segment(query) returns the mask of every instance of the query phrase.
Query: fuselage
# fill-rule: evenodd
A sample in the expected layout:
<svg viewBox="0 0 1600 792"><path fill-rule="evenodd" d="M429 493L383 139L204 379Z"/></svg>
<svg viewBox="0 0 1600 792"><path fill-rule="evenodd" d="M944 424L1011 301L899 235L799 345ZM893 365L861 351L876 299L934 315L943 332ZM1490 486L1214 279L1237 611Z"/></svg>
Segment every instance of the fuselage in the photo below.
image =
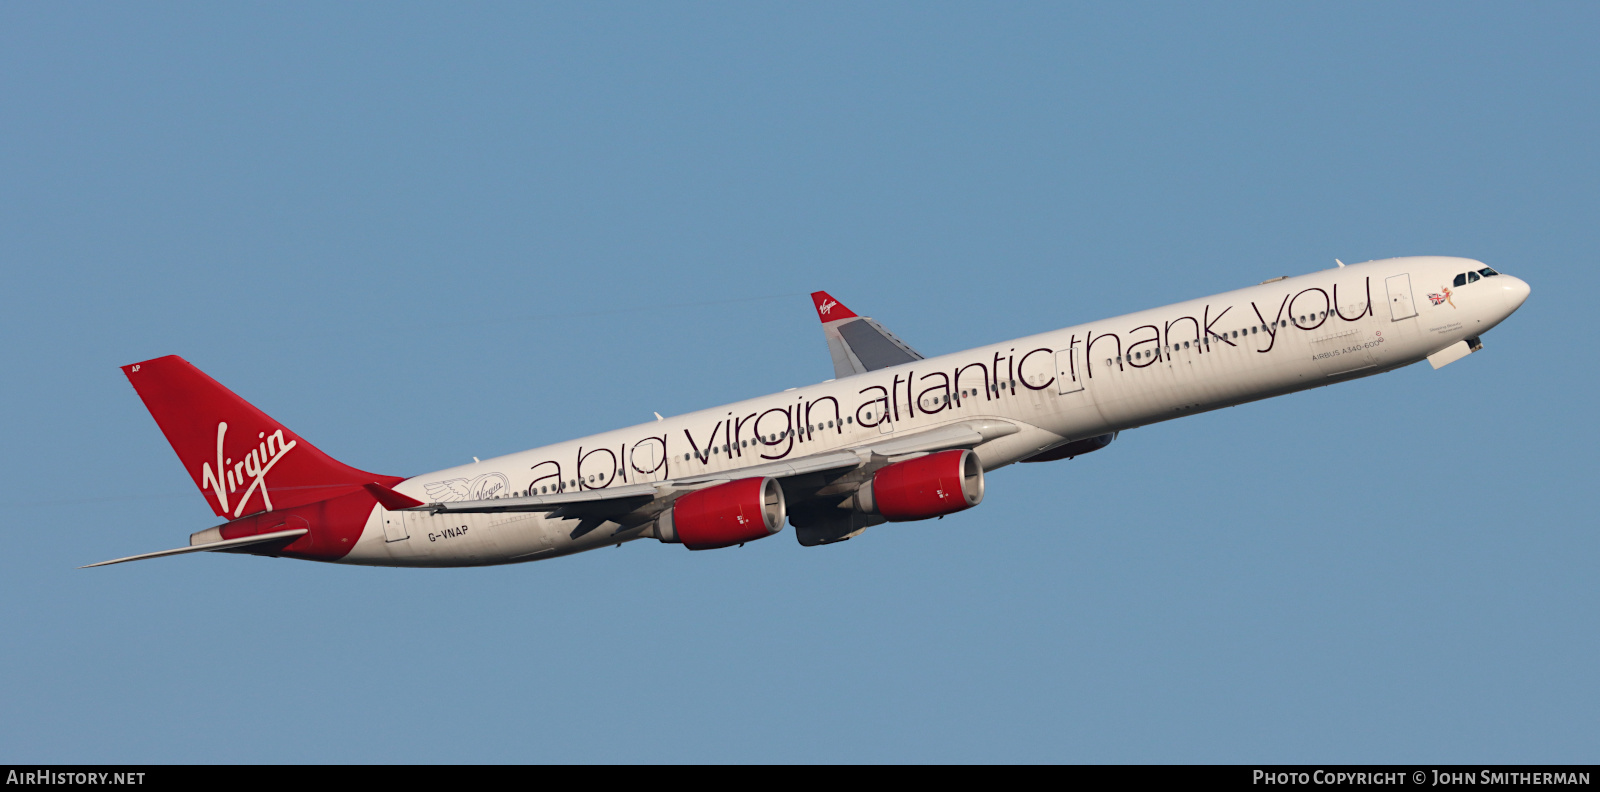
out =
<svg viewBox="0 0 1600 792"><path fill-rule="evenodd" d="M931 358L421 475L396 484L394 490L426 503L592 490L708 474L735 474L742 468L851 448L959 422L992 419L1015 425L1017 431L973 447L985 470L997 469L1074 441L1395 369L1486 332L1515 311L1530 292L1526 284L1510 275L1481 276L1485 264L1460 257L1411 257L1368 262L1266 282L1260 285ZM554 557L640 538L641 532L614 525L578 529L579 520L536 513L452 514L386 510L379 505L342 564L450 566L512 563ZM1454 285L1467 272L1473 281Z"/></svg>

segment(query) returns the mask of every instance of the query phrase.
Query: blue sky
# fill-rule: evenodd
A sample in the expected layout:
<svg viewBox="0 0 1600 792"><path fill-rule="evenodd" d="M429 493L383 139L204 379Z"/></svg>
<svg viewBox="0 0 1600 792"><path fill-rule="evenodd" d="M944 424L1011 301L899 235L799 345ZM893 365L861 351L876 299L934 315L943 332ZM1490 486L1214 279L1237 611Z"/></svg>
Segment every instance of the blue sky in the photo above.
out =
<svg viewBox="0 0 1600 792"><path fill-rule="evenodd" d="M1581 332L1595 294L1600 152L1600 11L1592 4L474 4L11 4L0 6L0 247L4 513L0 552L0 759L16 762L298 762L507 761L1594 762L1598 745L1595 368ZM548 562L478 570L391 570L208 554L82 571L80 564L178 545L214 520L116 366L179 353L336 457L361 468L404 476L821 380L832 371L806 292L823 288L931 355L1355 261L1418 253L1472 256L1532 283L1532 298L1472 356L1437 372L1425 366L1133 431L1094 456L995 472L982 507L941 521L880 527L836 547L800 548L789 531L742 549L697 553L646 542Z"/></svg>

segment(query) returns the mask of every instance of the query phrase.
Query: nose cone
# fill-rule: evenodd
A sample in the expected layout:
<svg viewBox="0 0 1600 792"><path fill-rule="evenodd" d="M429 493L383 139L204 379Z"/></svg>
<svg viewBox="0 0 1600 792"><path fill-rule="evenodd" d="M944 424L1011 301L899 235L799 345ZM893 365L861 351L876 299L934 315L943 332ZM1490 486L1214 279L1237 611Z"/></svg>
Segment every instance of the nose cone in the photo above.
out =
<svg viewBox="0 0 1600 792"><path fill-rule="evenodd" d="M1510 276L1503 276L1495 280L1505 281L1499 284L1506 309L1508 315L1518 309L1528 297L1531 291L1530 286L1524 281L1518 278Z"/></svg>

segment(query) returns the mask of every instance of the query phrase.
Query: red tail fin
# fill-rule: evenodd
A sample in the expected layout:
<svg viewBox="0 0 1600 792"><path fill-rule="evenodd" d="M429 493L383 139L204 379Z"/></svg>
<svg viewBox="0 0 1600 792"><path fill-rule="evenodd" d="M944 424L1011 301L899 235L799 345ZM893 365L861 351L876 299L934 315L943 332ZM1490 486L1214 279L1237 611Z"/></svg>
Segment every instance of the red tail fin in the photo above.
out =
<svg viewBox="0 0 1600 792"><path fill-rule="evenodd" d="M197 485L210 502L216 514L230 520L251 513L288 508L328 499L375 481L389 487L403 479L371 474L339 463L178 356L168 356L122 367L125 373Z"/></svg>
<svg viewBox="0 0 1600 792"><path fill-rule="evenodd" d="M833 298L825 290L811 293L820 320L824 324L845 319L856 318L856 314Z"/></svg>

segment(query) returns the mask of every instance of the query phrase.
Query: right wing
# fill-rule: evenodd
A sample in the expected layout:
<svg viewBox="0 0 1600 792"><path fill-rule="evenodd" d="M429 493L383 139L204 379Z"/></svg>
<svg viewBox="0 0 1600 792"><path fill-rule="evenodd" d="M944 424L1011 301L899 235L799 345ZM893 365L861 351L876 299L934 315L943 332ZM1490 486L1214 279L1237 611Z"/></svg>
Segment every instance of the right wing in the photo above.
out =
<svg viewBox="0 0 1600 792"><path fill-rule="evenodd" d="M859 317L823 290L811 294L824 331L837 379L924 359L922 355L911 348L870 317Z"/></svg>

